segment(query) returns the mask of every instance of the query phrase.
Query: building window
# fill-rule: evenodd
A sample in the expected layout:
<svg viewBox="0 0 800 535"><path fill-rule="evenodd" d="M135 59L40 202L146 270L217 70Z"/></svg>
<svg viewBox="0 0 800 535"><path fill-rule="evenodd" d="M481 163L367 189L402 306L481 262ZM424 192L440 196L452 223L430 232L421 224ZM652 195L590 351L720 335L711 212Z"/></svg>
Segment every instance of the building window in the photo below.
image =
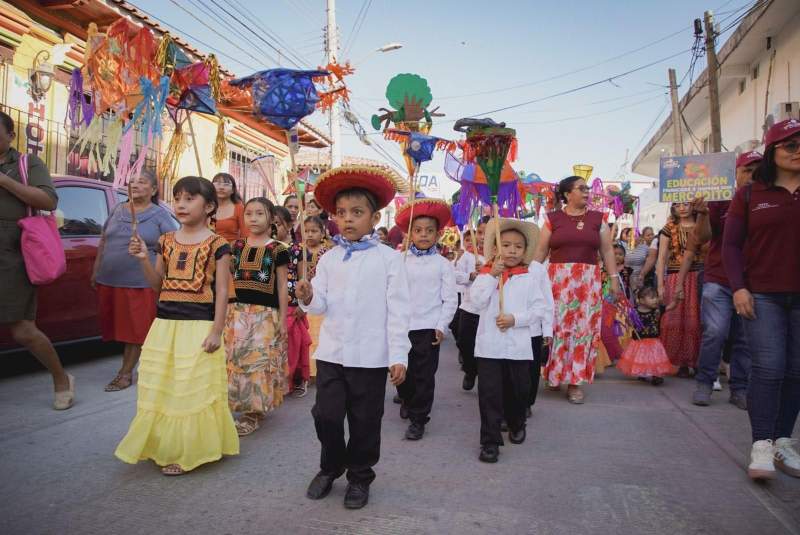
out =
<svg viewBox="0 0 800 535"><path fill-rule="evenodd" d="M754 80L758 79L759 73L759 65L757 64L753 67L752 74L752 79Z"/></svg>
<svg viewBox="0 0 800 535"><path fill-rule="evenodd" d="M739 82L739 90L738 92L740 95L743 94L746 88L746 79L741 79Z"/></svg>
<svg viewBox="0 0 800 535"><path fill-rule="evenodd" d="M258 172L252 168L251 163L253 159L248 152L243 149L235 148L230 148L228 153L229 157L229 173L233 176L240 194L245 200L255 197L265 196L263 184Z"/></svg>

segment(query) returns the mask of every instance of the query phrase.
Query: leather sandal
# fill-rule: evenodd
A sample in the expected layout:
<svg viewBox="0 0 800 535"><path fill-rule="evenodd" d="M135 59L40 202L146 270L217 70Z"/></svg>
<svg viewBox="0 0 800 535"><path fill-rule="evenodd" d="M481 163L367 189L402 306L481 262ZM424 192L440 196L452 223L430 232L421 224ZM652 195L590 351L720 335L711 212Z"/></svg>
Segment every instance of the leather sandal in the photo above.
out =
<svg viewBox="0 0 800 535"><path fill-rule="evenodd" d="M67 373L69 384L68 390L58 391L55 392L55 398L53 406L55 410L65 410L70 408L74 405L75 391L75 377Z"/></svg>
<svg viewBox="0 0 800 535"><path fill-rule="evenodd" d="M123 390L129 388L133 383L133 373L123 374L119 373L104 389L105 392L114 392Z"/></svg>
<svg viewBox="0 0 800 535"><path fill-rule="evenodd" d="M176 464L170 464L161 468L161 473L166 476L177 476L184 475L186 472L182 469L180 465Z"/></svg>
<svg viewBox="0 0 800 535"><path fill-rule="evenodd" d="M567 397L569 402L573 404L583 404L585 400L584 393L579 387L575 386L576 387L568 388L567 393Z"/></svg>

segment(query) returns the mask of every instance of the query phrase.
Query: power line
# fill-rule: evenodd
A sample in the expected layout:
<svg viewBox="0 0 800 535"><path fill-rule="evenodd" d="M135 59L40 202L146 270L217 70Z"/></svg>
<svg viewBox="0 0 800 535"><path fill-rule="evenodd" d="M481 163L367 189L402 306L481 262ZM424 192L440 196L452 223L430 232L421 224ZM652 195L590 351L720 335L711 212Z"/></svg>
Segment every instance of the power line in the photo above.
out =
<svg viewBox="0 0 800 535"><path fill-rule="evenodd" d="M347 56L349 54L350 50L355 43L360 32L363 26L370 8L373 0L365 0L363 7L363 14L361 11L361 18L359 23L358 16L354 24L354 28L351 31L343 56Z"/></svg>
<svg viewBox="0 0 800 535"><path fill-rule="evenodd" d="M661 98L661 94L660 96L646 98L633 103L598 112L576 116L565 117L563 118L544 121L530 122L515 122L513 126L526 125L538 125L553 124L567 121L580 120L593 117L615 112L634 107Z"/></svg>

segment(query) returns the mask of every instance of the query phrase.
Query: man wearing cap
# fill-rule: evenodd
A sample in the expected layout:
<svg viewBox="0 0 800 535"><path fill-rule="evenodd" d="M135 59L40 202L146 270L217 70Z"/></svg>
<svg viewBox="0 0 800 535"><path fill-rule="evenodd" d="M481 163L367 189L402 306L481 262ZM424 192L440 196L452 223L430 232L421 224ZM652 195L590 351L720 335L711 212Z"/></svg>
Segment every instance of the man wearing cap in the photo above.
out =
<svg viewBox="0 0 800 535"><path fill-rule="evenodd" d="M705 211L701 204L693 233L694 251L704 244L710 242L704 269L701 311L702 337L696 377L696 389L691 400L696 406L710 406L713 386L716 380L724 347L730 336L732 342L729 384L730 392L729 402L745 411L747 407L747 390L750 367L750 356L740 319L735 314L730 286L722 264L721 250L724 227L730 201L709 202ZM763 157L758 151L749 151L739 155L736 161L736 190L751 183L754 170ZM681 276L684 271L682 265Z"/></svg>

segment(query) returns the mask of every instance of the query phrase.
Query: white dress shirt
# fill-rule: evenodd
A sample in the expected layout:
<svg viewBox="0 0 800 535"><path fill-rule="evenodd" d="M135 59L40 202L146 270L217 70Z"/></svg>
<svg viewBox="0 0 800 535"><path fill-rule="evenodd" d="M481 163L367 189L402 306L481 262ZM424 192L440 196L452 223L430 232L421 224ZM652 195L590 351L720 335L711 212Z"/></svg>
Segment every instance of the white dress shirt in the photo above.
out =
<svg viewBox="0 0 800 535"><path fill-rule="evenodd" d="M400 364L406 366L410 344L409 338L410 298L405 265L400 253L383 245L377 245L366 250L354 251L348 260L344 262L345 248L336 246L320 258L315 276L312 280L313 296L309 306L300 302L300 307L309 314L326 316L321 326L319 344L314 357L319 360L350 367L379 368Z"/></svg>
<svg viewBox="0 0 800 535"><path fill-rule="evenodd" d="M470 275L475 271L479 261L482 265L485 260L483 256L477 256L473 253L465 251L461 258L456 262L456 282L462 295L462 299L460 307L463 310L475 314L479 314L480 310L475 308L470 301L470 289L473 283L470 279Z"/></svg>
<svg viewBox="0 0 800 535"><path fill-rule="evenodd" d="M411 297L411 316L409 330L436 329L444 333L455 313L458 304L454 268L448 260L439 254L416 256L409 252L406 257L406 268L409 285Z"/></svg>
<svg viewBox="0 0 800 535"><path fill-rule="evenodd" d="M541 290L540 277L531 272L523 274L513 275L504 285L504 313L514 315L514 326L503 332L496 326L496 319L499 314L499 279L489 274L481 274L475 280L470 290L471 304L480 310L480 321L478 326L475 349L475 357L514 360L533 360L531 326L542 321L547 311L546 299Z"/></svg>
<svg viewBox="0 0 800 535"><path fill-rule="evenodd" d="M543 336L552 338L553 334L554 310L555 309L552 291L552 285L546 268L543 264L536 262L532 262L529 266L529 272L533 277L544 299L541 321L533 321L531 324L531 337Z"/></svg>

